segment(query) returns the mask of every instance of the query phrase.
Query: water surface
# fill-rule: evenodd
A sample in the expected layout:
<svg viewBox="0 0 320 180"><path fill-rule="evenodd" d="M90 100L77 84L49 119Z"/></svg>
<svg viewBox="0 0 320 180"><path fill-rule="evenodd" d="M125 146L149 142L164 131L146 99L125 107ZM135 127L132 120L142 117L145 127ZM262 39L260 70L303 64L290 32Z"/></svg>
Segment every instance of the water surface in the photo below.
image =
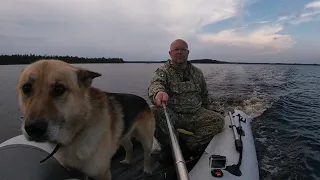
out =
<svg viewBox="0 0 320 180"><path fill-rule="evenodd" d="M320 114L320 100L319 96L320 88L320 68L316 66L270 65L250 65L196 64L197 67L201 68L206 78L212 103L218 108L227 110L233 108L238 108L254 118L252 126L257 152L261 179L271 180L278 179L320 179L320 157L319 153L320 147ZM154 70L162 64L76 64L89 69L102 73L101 77L95 79L93 85L106 91L132 93L139 95L147 99L147 89ZM0 142L12 137L21 133L19 119L20 113L17 101L15 88L19 73L26 65L9 65L0 67Z"/></svg>

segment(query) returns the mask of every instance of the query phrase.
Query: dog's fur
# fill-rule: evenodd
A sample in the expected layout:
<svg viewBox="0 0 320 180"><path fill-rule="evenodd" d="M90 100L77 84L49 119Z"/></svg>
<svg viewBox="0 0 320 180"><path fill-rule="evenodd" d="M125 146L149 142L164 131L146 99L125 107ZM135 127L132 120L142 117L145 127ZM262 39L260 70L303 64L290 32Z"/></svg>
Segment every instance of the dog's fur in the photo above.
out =
<svg viewBox="0 0 320 180"><path fill-rule="evenodd" d="M24 120L22 124L22 130L25 137L31 141L44 142L48 142L52 144L60 144L61 148L57 151L57 156L59 160L64 166L77 169L94 179L103 180L111 179L110 164L111 158L121 144L126 150L126 156L122 163L130 163L133 145L130 140L133 137L140 141L144 149L144 173L151 173L150 164L150 159L155 127L155 120L151 109L147 102L142 98L138 96L130 94L107 93L91 86L93 79L102 75L101 74L77 67L71 65L62 61L50 59L52 60L40 60L29 65L23 70L19 78L17 86L17 91L19 99L19 105L24 115Z"/></svg>

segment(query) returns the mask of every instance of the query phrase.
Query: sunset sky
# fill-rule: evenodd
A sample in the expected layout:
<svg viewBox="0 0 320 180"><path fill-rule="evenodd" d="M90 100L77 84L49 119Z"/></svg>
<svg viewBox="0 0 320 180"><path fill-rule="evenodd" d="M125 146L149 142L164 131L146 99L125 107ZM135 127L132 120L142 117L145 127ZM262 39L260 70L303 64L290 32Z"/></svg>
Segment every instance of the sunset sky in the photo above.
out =
<svg viewBox="0 0 320 180"><path fill-rule="evenodd" d="M320 63L320 1L308 0L116 0L20 0L0 0L0 54L32 54L65 55L89 57L120 57L127 61L133 60L150 61L165 60L169 58L168 52L170 43L175 39L180 38L188 41L190 52L190 59L208 58L226 61L253 62L310 63Z"/></svg>

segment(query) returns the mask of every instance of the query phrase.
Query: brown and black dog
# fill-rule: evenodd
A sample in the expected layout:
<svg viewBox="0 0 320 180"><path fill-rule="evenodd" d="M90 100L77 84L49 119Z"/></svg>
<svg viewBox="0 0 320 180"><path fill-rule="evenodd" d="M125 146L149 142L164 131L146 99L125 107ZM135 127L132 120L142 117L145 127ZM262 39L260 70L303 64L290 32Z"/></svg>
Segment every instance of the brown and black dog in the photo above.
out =
<svg viewBox="0 0 320 180"><path fill-rule="evenodd" d="M22 127L23 134L29 141L44 142L48 142L53 145L59 144L60 148L56 155L61 163L66 167L75 168L96 180L111 180L110 164L111 159L121 144L126 150L126 156L122 163L129 163L132 156L133 146L130 140L133 137L140 141L144 149L144 173L151 173L150 160L153 142L155 127L155 120L151 109L147 102L141 97L131 94L108 93L91 86L93 79L102 75L101 74L77 67L73 66L68 63L58 60L39 60L27 66L22 72L18 80L17 89L19 100L19 104L24 116Z"/></svg>

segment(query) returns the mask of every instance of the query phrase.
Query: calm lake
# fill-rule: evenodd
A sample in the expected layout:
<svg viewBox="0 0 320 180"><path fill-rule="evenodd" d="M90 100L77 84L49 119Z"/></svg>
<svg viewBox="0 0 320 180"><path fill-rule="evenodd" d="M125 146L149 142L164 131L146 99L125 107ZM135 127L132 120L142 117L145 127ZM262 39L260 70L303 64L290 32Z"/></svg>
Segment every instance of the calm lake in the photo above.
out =
<svg viewBox="0 0 320 180"><path fill-rule="evenodd" d="M194 64L204 72L213 104L222 109L237 108L254 117L252 127L258 158L261 179L271 180L280 179L320 179L320 112L320 66L270 65L202 64ZM132 93L139 95L147 99L147 89L154 70L162 64L76 64L79 66L102 73L101 77L95 79L93 85L106 91ZM0 67L0 143L11 137L21 134L19 117L21 113L19 109L16 94L16 83L20 72L25 65L6 65Z"/></svg>

